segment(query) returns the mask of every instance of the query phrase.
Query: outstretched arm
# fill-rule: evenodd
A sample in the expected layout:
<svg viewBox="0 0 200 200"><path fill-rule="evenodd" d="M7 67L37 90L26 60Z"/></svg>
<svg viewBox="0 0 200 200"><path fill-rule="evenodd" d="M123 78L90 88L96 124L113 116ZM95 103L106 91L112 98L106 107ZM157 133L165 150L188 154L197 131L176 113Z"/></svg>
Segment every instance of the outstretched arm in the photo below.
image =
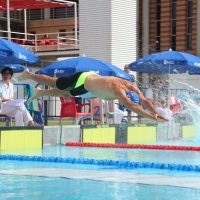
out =
<svg viewBox="0 0 200 200"><path fill-rule="evenodd" d="M121 102L119 103L121 103L127 107L132 111L140 115L151 119L158 120L163 118L158 117L158 114L156 113L152 114L146 111L140 106L134 103L129 99L126 96L124 91L122 90L124 89L119 89L115 91L116 98ZM166 120L167 122L167 120L165 117L164 120Z"/></svg>
<svg viewBox="0 0 200 200"><path fill-rule="evenodd" d="M167 121L168 121L170 120L166 118L159 113L157 111L154 106L151 102L150 100L146 99L142 93L138 88L131 84L128 84L127 86L129 90L131 90L137 93L141 102L141 104L155 115L160 119Z"/></svg>

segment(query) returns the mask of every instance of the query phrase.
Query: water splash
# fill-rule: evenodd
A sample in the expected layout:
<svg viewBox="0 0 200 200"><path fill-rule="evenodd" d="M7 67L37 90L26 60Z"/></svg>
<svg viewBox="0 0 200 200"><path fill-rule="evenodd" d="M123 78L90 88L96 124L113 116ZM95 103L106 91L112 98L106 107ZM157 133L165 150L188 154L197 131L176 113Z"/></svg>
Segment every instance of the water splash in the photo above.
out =
<svg viewBox="0 0 200 200"><path fill-rule="evenodd" d="M177 89L176 92L168 90L166 95L168 100L171 96L174 96L178 98L181 104L181 107L179 111L178 110L177 118L171 123L166 126L166 124L160 127L161 133L157 136L160 136L161 141L163 141L165 145L173 144L183 146L200 146L200 122L199 124L200 118L200 90L190 85L185 82L183 82L176 80L173 81L183 85L185 86L182 88ZM183 126L181 125L194 126L195 138L182 138L182 128L180 130L180 136L178 136L179 131L176 127L179 123L181 127ZM164 96L164 93L163 95L160 96ZM188 135L190 134L189 132Z"/></svg>
<svg viewBox="0 0 200 200"><path fill-rule="evenodd" d="M194 126L195 134L196 136L194 141L195 143L200 145L200 122L199 124L200 118L200 102L199 104L200 98L200 90L184 82L174 80L176 81L173 82L177 82L182 84L188 88L192 90L191 91L185 92L177 96L178 98L179 99L180 99L182 107L183 107L182 112L182 113L189 117L191 122L192 120L192 125Z"/></svg>

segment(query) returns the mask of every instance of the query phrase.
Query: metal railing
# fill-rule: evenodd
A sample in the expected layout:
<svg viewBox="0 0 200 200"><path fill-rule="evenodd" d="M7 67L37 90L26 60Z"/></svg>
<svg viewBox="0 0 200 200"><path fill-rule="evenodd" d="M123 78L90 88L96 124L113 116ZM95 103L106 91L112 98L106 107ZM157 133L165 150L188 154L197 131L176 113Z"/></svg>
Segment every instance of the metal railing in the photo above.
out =
<svg viewBox="0 0 200 200"><path fill-rule="evenodd" d="M11 32L11 41L12 41L35 53L40 52L57 51L70 50L74 50L79 49L79 42L78 35L79 34L74 31L70 32L60 32L48 33L36 34L32 34L26 33L28 34L17 32ZM7 31L0 30L0 37L6 39L8 39L9 32ZM44 39L44 35L48 36L48 38Z"/></svg>

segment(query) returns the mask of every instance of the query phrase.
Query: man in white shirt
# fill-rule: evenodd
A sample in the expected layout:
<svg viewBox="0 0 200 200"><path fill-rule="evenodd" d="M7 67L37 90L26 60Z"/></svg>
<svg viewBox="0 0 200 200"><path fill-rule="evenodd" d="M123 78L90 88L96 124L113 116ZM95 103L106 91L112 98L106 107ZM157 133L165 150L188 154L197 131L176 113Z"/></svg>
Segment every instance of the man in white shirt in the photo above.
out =
<svg viewBox="0 0 200 200"><path fill-rule="evenodd" d="M13 71L11 68L7 67L5 67L1 72L2 76L2 80L0 82L0 89L3 89L4 91L1 95L0 93L0 97L2 100L2 111L0 114L5 115L12 117L15 117L16 126L24 126L24 122L32 126L32 125L36 125L36 124L30 114L23 103L21 106L9 105L8 101L9 102L14 100L14 87L10 80L11 79L13 75ZM7 104L8 102L8 106Z"/></svg>

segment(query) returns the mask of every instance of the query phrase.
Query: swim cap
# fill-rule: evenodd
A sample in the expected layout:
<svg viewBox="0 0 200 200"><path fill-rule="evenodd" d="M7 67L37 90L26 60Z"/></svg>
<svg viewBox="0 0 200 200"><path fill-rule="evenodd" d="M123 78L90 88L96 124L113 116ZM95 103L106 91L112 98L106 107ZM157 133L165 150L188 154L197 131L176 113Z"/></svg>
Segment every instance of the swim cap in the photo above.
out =
<svg viewBox="0 0 200 200"><path fill-rule="evenodd" d="M136 104L139 104L139 97L136 92L128 90L127 92L126 90L126 94L129 99L130 97L130 100Z"/></svg>

